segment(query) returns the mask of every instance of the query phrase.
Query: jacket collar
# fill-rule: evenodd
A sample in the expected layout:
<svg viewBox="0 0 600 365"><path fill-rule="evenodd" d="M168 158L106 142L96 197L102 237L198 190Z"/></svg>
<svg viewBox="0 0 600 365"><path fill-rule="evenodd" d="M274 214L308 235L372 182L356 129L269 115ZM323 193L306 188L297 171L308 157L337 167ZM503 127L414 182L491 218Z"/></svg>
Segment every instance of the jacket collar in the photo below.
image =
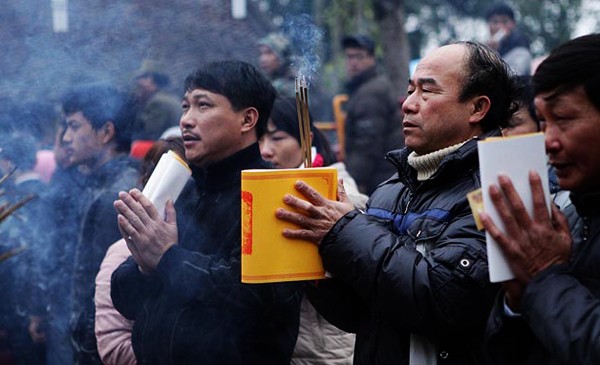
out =
<svg viewBox="0 0 600 365"><path fill-rule="evenodd" d="M501 56L503 56L510 51L516 48L521 47L529 49L530 43L527 37L517 28L511 31L509 35L502 40L499 47L498 52Z"/></svg>
<svg viewBox="0 0 600 365"><path fill-rule="evenodd" d="M377 76L378 72L376 66L370 68L355 76L346 83L345 85L347 92L351 94L355 91L366 82L371 79Z"/></svg>
<svg viewBox="0 0 600 365"><path fill-rule="evenodd" d="M221 190L234 184L239 185L241 180L241 170L255 168L271 168L271 165L262 159L258 143L255 143L247 147L222 160L204 168L200 168L193 165L191 166L192 172L192 176L196 182L197 187L201 192L205 189L210 191L215 190Z"/></svg>
<svg viewBox="0 0 600 365"><path fill-rule="evenodd" d="M500 129L495 129L486 133L481 136L472 138L455 151L446 156L441 162L439 167L435 173L427 181L451 178L463 171L474 168L478 168L478 163L477 142L489 137L502 135ZM402 149L393 151L387 153L386 159L392 163L398 170L398 178L413 191L421 183L417 179L417 171L407 163L408 155L413 151L406 147Z"/></svg>
<svg viewBox="0 0 600 365"><path fill-rule="evenodd" d="M114 181L116 176L124 170L131 167L132 169L134 166L134 161L130 159L126 154L122 154L109 161L92 172L86 179L86 185L92 187L100 187L106 185L110 181Z"/></svg>
<svg viewBox="0 0 600 365"><path fill-rule="evenodd" d="M571 193L570 198L577 211L580 216L600 216L600 191L585 193Z"/></svg>

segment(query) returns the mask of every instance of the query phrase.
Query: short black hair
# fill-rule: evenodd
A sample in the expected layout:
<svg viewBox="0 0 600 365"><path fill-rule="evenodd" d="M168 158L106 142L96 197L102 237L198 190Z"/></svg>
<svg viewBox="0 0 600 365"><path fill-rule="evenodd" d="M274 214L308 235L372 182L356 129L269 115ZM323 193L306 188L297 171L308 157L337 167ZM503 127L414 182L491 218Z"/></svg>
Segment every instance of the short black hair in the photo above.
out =
<svg viewBox="0 0 600 365"><path fill-rule="evenodd" d="M467 41L456 42L468 48L468 54L466 58L466 72L458 99L463 102L474 96L485 95L490 99L491 105L489 110L480 124L484 132L497 128L505 128L514 112L519 108L515 100L519 92L519 88L515 76L508 66L494 50L489 47L479 43Z"/></svg>
<svg viewBox="0 0 600 365"><path fill-rule="evenodd" d="M531 118L537 125L539 131L540 129L540 122L537 116L534 103L534 97L533 90L531 84L531 75L520 75L515 77L518 84L518 88L519 92L517 96L516 101L519 106L519 109L526 107Z"/></svg>
<svg viewBox="0 0 600 365"><path fill-rule="evenodd" d="M299 145L301 144L300 130L299 125L297 107L295 98L278 95L275 100L273 106L270 116L270 119L278 130L284 131L296 139ZM333 149L324 135L314 124L312 116L309 112L309 117L310 129L313 134L312 144L323 158L324 166L329 166L337 161Z"/></svg>
<svg viewBox="0 0 600 365"><path fill-rule="evenodd" d="M555 95L570 91L580 86L582 86L591 103L600 111L600 69L598 66L600 63L600 34L590 34L570 40L554 49L550 54L538 67L532 79L533 90L535 95L542 93L553 91Z"/></svg>
<svg viewBox="0 0 600 365"><path fill-rule="evenodd" d="M166 87L170 84L170 79L168 75L160 73L148 73L148 74L159 89L162 89Z"/></svg>
<svg viewBox="0 0 600 365"><path fill-rule="evenodd" d="M108 122L112 122L115 130L115 139L117 146L117 151L126 152L130 151L131 141L131 131L134 115L133 101L128 99L125 94L115 87L111 85L102 83L92 83L88 84L78 85L69 90L64 96L62 100L62 107L63 113L67 116L79 112L89 121L94 129L98 130Z"/></svg>
<svg viewBox="0 0 600 365"><path fill-rule="evenodd" d="M258 70L250 64L242 61L231 60L208 63L187 76L184 82L184 93L196 89L204 89L214 93L222 95L228 99L235 111L250 107L256 108L259 114L256 129L257 138L262 137L266 131L268 119L271 111L276 92L270 81Z"/></svg>
<svg viewBox="0 0 600 365"><path fill-rule="evenodd" d="M515 20L515 16L514 11L510 6L505 3L495 3L490 6L487 11L485 17L486 21L489 21L491 17L497 15L510 17L509 18L514 21Z"/></svg>

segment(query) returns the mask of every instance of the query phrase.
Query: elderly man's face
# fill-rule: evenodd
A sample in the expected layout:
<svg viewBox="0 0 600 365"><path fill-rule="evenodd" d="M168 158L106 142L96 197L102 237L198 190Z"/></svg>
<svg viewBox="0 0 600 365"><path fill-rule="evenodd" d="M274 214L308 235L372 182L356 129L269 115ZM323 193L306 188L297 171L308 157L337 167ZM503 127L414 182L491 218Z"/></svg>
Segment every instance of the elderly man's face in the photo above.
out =
<svg viewBox="0 0 600 365"><path fill-rule="evenodd" d="M552 92L540 93L535 97L535 105L541 120L545 122L545 134L546 148L550 162L555 168L560 186L566 190L586 192L587 191L597 191L600 183L600 112L590 101L582 86L573 90L556 95Z"/></svg>
<svg viewBox="0 0 600 365"><path fill-rule="evenodd" d="M408 91L408 96L402 105L402 109L404 113L403 128L405 139L405 145L420 155L427 154L464 141L473 136L477 128L470 121L472 106L468 101L460 102L459 98L462 82L465 76L465 60L467 49L464 45L451 45L437 49L420 61L409 84Z"/></svg>

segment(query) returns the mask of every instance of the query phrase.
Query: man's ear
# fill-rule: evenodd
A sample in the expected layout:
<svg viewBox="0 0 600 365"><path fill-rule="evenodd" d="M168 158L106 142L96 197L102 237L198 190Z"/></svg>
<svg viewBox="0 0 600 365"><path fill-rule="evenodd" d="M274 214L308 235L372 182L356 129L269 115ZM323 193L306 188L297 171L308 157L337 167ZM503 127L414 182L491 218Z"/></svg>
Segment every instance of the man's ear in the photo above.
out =
<svg viewBox="0 0 600 365"><path fill-rule="evenodd" d="M107 121L100 129L99 131L102 135L102 142L106 144L115 139L115 127L113 122L111 121Z"/></svg>
<svg viewBox="0 0 600 365"><path fill-rule="evenodd" d="M243 114L243 118L244 118L241 125L241 132L244 133L254 129L258 121L259 114L257 109L253 107L249 107L244 110Z"/></svg>
<svg viewBox="0 0 600 365"><path fill-rule="evenodd" d="M490 98L484 95L479 96L475 97L471 100L471 115L468 121L473 124L478 123L486 116L491 106Z"/></svg>

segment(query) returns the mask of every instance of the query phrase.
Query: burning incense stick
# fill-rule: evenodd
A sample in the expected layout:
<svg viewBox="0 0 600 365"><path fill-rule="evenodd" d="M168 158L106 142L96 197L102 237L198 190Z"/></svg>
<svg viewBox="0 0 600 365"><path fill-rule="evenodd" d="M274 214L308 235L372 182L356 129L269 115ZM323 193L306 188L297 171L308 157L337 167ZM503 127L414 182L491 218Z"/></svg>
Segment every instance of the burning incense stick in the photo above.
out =
<svg viewBox="0 0 600 365"><path fill-rule="evenodd" d="M17 210L30 201L36 197L35 195L28 195L15 203L5 202L0 202L0 222L4 221L7 218ZM18 254L27 249L27 245L21 245L21 246L9 249L9 250L0 254L0 263ZM0 186L13 174L16 169L16 167L10 171L0 178ZM0 196L3 196L6 192L2 189L0 189Z"/></svg>
<svg viewBox="0 0 600 365"><path fill-rule="evenodd" d="M304 165L306 167L312 167L311 145L310 130L310 121L308 105L308 86L305 77L301 76L296 78L296 100L300 134L301 147Z"/></svg>
<svg viewBox="0 0 600 365"><path fill-rule="evenodd" d="M24 198L13 204L12 205L7 203L0 206L0 223L18 209L36 197L33 195L29 195Z"/></svg>
<svg viewBox="0 0 600 365"><path fill-rule="evenodd" d="M3 176L0 179L0 186L3 183L16 171L17 167L15 166L8 172Z"/></svg>
<svg viewBox="0 0 600 365"><path fill-rule="evenodd" d="M24 245L23 245L16 247L9 250L1 254L0 255L0 262L2 262L26 250L28 247Z"/></svg>

